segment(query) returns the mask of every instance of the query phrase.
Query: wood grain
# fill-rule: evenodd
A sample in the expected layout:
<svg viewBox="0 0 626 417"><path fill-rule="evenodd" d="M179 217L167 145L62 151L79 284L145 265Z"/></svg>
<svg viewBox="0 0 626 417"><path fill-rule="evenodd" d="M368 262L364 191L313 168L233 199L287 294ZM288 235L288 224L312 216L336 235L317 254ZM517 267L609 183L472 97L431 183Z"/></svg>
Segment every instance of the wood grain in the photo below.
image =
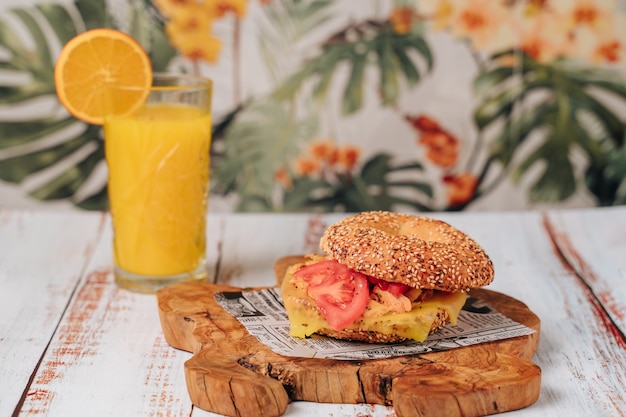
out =
<svg viewBox="0 0 626 417"><path fill-rule="evenodd" d="M622 285L626 277L626 268L616 268L624 258L624 249L626 245L626 216L616 210L604 210L604 222L594 222L594 217L582 212L553 213L543 216L543 224L554 245L555 253L563 262L564 266L572 271L583 291L588 292L587 296L602 324L615 338L616 342L626 349L626 293L626 285ZM592 223L596 225L591 234L587 227Z"/></svg>
<svg viewBox="0 0 626 417"><path fill-rule="evenodd" d="M160 318L166 340L173 347L195 353L185 364L187 386L192 402L202 409L229 416L251 416L269 417L283 415L290 401L300 400L327 403L367 403L393 405L397 416L462 416L467 417L494 414L526 407L538 400L542 370L530 361L538 346L540 321L523 303L499 293L486 290L473 290L472 295L487 302L509 317L538 331L532 335L434 353L366 361L344 361L286 357L276 354L248 333L243 325L214 302L214 292L241 289L236 287L194 282L174 285L160 290L157 295ZM281 277L286 265L298 261L299 256L278 260L275 266L276 277Z"/></svg>
<svg viewBox="0 0 626 417"><path fill-rule="evenodd" d="M183 364L189 357L188 353L172 349L165 340L156 310L156 301L153 295L133 293L119 288L115 283L111 269L112 249L112 232L109 216L87 216L91 219L104 219L100 234L90 233L80 216L62 216L68 221L59 223L58 228L50 225L41 229L55 232L55 236L40 236L40 240L45 241L49 253L42 251L31 263L40 263L49 256L55 261L45 262L46 268L38 268L41 278L36 281L23 280L25 286L31 285L29 295L34 297L44 289L50 289L45 280L57 279L57 269L75 268L75 272L65 274L67 278L74 275L73 289L63 299L63 308L53 333L46 341L29 369L22 363L9 364L5 361L0 367L0 386L12 384L24 392L23 402L14 413L15 403L6 413L0 412L0 416L37 416L58 417L89 415L106 417L123 416L157 417L162 416L189 416L192 405L187 393ZM38 317L27 310L16 324L29 323L24 329L31 331L43 326ZM19 383L10 373L13 366L22 366L33 377L28 385ZM10 405L9 391L0 390L0 408ZM99 239L94 243L80 239L82 235ZM19 345L24 350L31 349L29 341ZM31 300L24 308L37 307ZM33 283L41 283L42 288L33 288ZM25 264L21 268L33 267Z"/></svg>
<svg viewBox="0 0 626 417"><path fill-rule="evenodd" d="M85 215L78 213L71 216L58 212L0 210L0 391L0 416L8 416L25 401L38 400L33 409L46 414L50 400L50 393L45 390L27 393L25 389L47 349L51 339L57 330L68 303L81 278L81 274L92 255L104 227L104 215ZM48 378L52 373L48 373L38 376L35 380Z"/></svg>

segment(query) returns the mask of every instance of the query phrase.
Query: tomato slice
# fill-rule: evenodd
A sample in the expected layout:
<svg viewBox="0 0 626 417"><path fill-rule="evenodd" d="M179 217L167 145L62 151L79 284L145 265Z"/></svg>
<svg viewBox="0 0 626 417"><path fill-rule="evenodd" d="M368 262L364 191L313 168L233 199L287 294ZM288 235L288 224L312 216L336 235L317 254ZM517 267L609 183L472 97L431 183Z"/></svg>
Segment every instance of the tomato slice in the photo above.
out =
<svg viewBox="0 0 626 417"><path fill-rule="evenodd" d="M377 286L381 289L389 292L397 298L398 297L408 291L411 287L401 283L391 282L385 281L374 277L368 276L369 282L375 286Z"/></svg>
<svg viewBox="0 0 626 417"><path fill-rule="evenodd" d="M296 271L294 275L308 283L308 294L315 300L321 313L333 330L339 331L347 327L363 314L369 301L369 284L366 276L351 269L333 260L326 260L306 266Z"/></svg>
<svg viewBox="0 0 626 417"><path fill-rule="evenodd" d="M408 291L411 287L401 283L397 283L393 282L395 283L389 283L387 290L388 291L396 297L398 297Z"/></svg>

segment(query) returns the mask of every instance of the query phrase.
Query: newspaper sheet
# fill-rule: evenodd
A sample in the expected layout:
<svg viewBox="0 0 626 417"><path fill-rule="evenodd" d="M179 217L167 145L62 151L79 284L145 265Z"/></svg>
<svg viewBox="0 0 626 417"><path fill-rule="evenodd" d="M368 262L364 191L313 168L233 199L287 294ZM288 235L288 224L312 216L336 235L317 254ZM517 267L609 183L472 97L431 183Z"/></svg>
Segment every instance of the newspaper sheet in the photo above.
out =
<svg viewBox="0 0 626 417"><path fill-rule="evenodd" d="M447 325L429 336L426 341L420 343L414 341L391 344L375 344L344 341L316 335L306 339L290 337L288 316L283 305L279 288L258 290L249 290L215 293L216 302L243 324L250 333L276 353L287 356L314 358L327 358L345 360L357 360L383 358L440 351L486 342L533 334L534 330L514 321L498 312L487 304L475 298L469 297L458 318L456 326Z"/></svg>

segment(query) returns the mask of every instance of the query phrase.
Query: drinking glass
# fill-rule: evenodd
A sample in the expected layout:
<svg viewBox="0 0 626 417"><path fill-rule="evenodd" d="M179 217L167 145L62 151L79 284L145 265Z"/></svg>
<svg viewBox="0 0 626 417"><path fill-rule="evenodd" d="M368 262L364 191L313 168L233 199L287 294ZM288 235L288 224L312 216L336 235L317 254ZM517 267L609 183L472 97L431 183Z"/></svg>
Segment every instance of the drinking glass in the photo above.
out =
<svg viewBox="0 0 626 417"><path fill-rule="evenodd" d="M211 120L212 83L209 79L187 75L156 73L147 98L137 109L122 115L110 114L104 120L105 156L109 172L108 187L109 205L113 224L114 274L118 285L129 290L151 293L164 286L183 281L204 279L207 275L205 262L210 150L212 125ZM109 86L108 97L117 100L136 96L138 92L125 86Z"/></svg>

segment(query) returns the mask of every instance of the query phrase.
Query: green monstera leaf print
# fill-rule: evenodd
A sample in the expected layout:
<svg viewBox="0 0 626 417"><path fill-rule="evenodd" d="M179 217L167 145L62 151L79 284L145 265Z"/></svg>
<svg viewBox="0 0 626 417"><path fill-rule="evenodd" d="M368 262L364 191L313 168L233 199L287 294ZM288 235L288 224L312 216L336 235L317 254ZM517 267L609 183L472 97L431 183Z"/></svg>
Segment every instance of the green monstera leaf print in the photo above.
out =
<svg viewBox="0 0 626 417"><path fill-rule="evenodd" d="M19 184L32 178L37 178L29 192L33 198L41 200L68 200L80 208L102 210L107 209L106 179L95 180L98 169L104 162L103 138L100 126L89 125L75 119L66 113L57 102L53 77L55 57L53 52L56 45L63 45L80 32L99 27L115 27L114 21L106 7L106 2L99 0L77 0L73 5L48 3L27 7L10 9L0 19L0 45L7 53L0 56L0 71L12 74L17 81L0 85L0 112L9 112L11 107L33 109L18 118L0 118L0 179L9 182ZM175 54L164 35L161 23L155 17L149 0L130 2L130 33L142 42L147 49L156 51L151 57L155 70L163 69ZM28 33L29 38L17 34L16 24L20 26ZM54 35L53 39L40 23L43 18ZM28 83L20 83L19 79L27 79Z"/></svg>
<svg viewBox="0 0 626 417"><path fill-rule="evenodd" d="M379 87L382 103L387 105L395 102L400 94L400 79L404 78L409 87L415 86L421 79L420 68L409 55L415 51L422 59L427 70L431 70L433 65L433 56L421 33L396 34L388 21L365 21L345 29L331 37L323 44L320 54L303 65L301 70L290 76L274 94L276 100L290 100L309 81L313 83L313 97L320 101L325 99L332 81L341 68L345 66L349 66L349 74L343 92L342 111L345 116L354 113L362 108L366 69L368 65L375 67L379 74Z"/></svg>
<svg viewBox="0 0 626 417"><path fill-rule="evenodd" d="M619 172L607 166L613 153L624 146L625 123L607 103L606 97L626 103L626 82L617 72L597 67L590 68L565 59L546 65L537 62L525 55L510 50L496 58L511 56L522 61L516 68L495 65L479 75L474 84L475 91L482 100L474 115L478 128L483 131L501 125L493 142L490 156L511 171L514 179L519 180L531 172L531 168L542 166L530 189L530 201L535 202L560 202L573 195L583 183L596 198L601 206L619 203L618 187L624 178L615 178ZM588 166L582 179L576 172L574 158L576 154L583 154ZM494 59L495 64L501 61Z"/></svg>

